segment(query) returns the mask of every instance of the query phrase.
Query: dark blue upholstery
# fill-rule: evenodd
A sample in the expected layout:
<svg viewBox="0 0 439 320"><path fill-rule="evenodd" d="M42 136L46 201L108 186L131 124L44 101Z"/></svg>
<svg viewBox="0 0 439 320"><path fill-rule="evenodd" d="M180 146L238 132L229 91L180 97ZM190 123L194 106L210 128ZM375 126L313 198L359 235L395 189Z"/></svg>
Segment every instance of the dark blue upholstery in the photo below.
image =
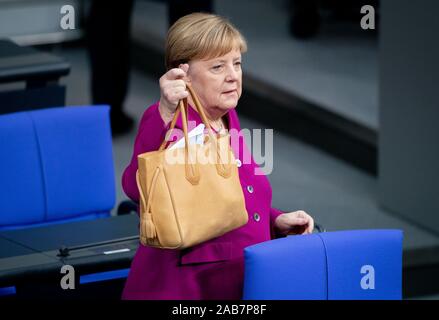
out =
<svg viewBox="0 0 439 320"><path fill-rule="evenodd" d="M28 112L22 112L18 113L5 115L0 116L0 155L1 159L0 172L0 226L16 224L23 224L42 221L45 219L45 201L43 192L44 188L43 174L41 170L38 142L35 131L32 119Z"/></svg>
<svg viewBox="0 0 439 320"><path fill-rule="evenodd" d="M282 299L286 300L303 299L335 300L402 299L402 243L403 235L401 230L356 230L324 233L300 236L291 236L266 242L248 247L244 249L245 260L244 299Z"/></svg>
<svg viewBox="0 0 439 320"><path fill-rule="evenodd" d="M245 260L244 299L277 299L281 300L286 299L326 299L327 292L326 287L326 262L325 251L320 238L315 236L304 237L300 236L294 238L288 237L265 242L245 248L244 252L245 256Z"/></svg>
<svg viewBox="0 0 439 320"><path fill-rule="evenodd" d="M108 216L115 203L115 186L111 131L109 121L109 106L81 106L56 108L10 114L0 116L0 149L2 161L0 168L0 229L7 229L57 223L76 220L91 219Z"/></svg>

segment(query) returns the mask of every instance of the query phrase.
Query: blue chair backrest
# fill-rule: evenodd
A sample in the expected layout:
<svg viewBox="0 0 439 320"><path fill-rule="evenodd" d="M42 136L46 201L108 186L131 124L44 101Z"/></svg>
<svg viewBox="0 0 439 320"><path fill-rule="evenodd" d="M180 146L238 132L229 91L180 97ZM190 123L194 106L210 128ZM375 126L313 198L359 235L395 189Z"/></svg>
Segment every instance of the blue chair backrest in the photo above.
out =
<svg viewBox="0 0 439 320"><path fill-rule="evenodd" d="M327 300L398 300L402 298L402 245L403 235L401 230L355 230L347 231L330 232L299 236L291 236L273 240L244 248L245 264L244 289L243 299L251 300Z"/></svg>
<svg viewBox="0 0 439 320"><path fill-rule="evenodd" d="M109 106L79 106L54 108L8 114L0 116L0 152L1 156L0 175L0 229L6 229L69 221L80 219L108 216L115 203L115 183L111 131L109 121Z"/></svg>

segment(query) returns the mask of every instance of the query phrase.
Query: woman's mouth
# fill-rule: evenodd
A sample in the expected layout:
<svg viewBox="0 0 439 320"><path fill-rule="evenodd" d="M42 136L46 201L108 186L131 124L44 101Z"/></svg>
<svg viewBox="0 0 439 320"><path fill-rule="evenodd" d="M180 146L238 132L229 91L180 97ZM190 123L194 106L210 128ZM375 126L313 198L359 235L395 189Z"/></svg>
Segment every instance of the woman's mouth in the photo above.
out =
<svg viewBox="0 0 439 320"><path fill-rule="evenodd" d="M236 93L236 89L233 90L225 91L222 93L227 95Z"/></svg>

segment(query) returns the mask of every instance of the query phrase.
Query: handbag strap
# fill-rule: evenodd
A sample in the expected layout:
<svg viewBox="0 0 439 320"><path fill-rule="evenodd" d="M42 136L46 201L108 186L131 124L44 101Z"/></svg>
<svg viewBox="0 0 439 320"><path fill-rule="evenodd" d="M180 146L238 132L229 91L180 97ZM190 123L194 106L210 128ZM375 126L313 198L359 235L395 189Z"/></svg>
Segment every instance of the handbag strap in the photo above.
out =
<svg viewBox="0 0 439 320"><path fill-rule="evenodd" d="M209 122L204 111L204 108L202 107L197 95L190 84L186 84L186 88L187 88L191 96L197 111L203 123L210 133L213 132ZM182 113L182 117L184 112L187 118L188 117L187 104L187 98L184 98L179 101L178 107L171 122L168 132L171 132L174 128L177 120L180 113ZM168 137L166 137L161 144L159 149L160 151L164 149L168 139ZM184 122L182 118L182 123L183 127L185 120Z"/></svg>
<svg viewBox="0 0 439 320"><path fill-rule="evenodd" d="M188 115L188 103L187 98L179 100L179 105L171 122L170 128L167 135L160 146L159 151L165 150L164 149L170 134L174 128L179 114L181 113L182 117L182 124L185 142L185 152L186 174L187 179L193 183L193 184L198 183L199 177L199 173L198 164L191 161L189 162ZM216 165L217 173L225 178L230 177L232 168L230 161L226 162L222 160L219 145L204 111L204 110L195 92L190 84L185 84L191 96L197 111L203 123L207 129L210 139L214 144L217 157Z"/></svg>

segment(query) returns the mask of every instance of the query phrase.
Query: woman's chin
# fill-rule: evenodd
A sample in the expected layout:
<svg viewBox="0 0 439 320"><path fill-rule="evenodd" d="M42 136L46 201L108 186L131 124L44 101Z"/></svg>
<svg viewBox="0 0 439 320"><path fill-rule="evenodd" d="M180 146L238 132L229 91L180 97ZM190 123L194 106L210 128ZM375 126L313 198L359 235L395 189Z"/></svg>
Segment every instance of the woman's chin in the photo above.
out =
<svg viewBox="0 0 439 320"><path fill-rule="evenodd" d="M226 100L222 103L223 109L232 109L236 107L238 103L238 99L228 99Z"/></svg>

